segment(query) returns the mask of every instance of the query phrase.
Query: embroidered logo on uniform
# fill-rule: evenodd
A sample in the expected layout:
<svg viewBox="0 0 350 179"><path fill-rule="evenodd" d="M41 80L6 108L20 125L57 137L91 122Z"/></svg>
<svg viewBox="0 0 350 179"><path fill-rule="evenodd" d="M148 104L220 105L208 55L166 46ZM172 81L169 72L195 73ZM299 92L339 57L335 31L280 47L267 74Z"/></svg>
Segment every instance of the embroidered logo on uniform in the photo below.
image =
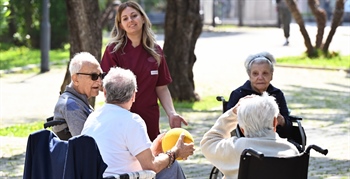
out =
<svg viewBox="0 0 350 179"><path fill-rule="evenodd" d="M158 70L152 70L151 73L151 75L158 75Z"/></svg>

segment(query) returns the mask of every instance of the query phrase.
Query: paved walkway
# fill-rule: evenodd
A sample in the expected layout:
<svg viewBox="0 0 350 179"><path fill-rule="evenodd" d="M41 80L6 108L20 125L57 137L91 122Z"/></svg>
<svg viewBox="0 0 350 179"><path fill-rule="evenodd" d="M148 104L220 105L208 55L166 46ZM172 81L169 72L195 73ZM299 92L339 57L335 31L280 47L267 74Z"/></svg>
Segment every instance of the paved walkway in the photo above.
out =
<svg viewBox="0 0 350 179"><path fill-rule="evenodd" d="M307 144L316 144L329 150L329 154L325 157L312 150L309 171L309 178L350 178L350 135L349 131L350 111L350 77L343 71L337 71L276 67L272 83L283 90L286 96L288 105L292 110L292 114L304 117L303 123L308 139ZM223 95L227 97L232 89L242 84L247 78L242 62L248 54L264 50L269 51L277 57L299 55L305 50L301 36L297 26L293 24L291 35L290 46L283 47L283 34L282 29L272 28L259 28L255 29L243 28L222 34L204 33L198 41L195 51L198 59L194 67L194 75L197 92L202 96L210 96ZM1 127L19 123L26 123L43 120L48 116L52 115L52 111L58 96L58 92L64 76L65 68L60 69L52 69L49 73L39 74L17 74L9 75L0 78L0 113ZM186 161L179 161L189 179L199 179L208 178L212 165L202 156L199 144L202 136L213 124L221 112L219 108L208 111L182 112L190 124L187 129L194 135L197 152ZM0 137L0 178L22 178L26 142L26 138L6 137ZM350 54L350 27L346 26L338 29L330 48L332 50L339 51L343 54ZM311 25L307 27L313 42L316 27ZM167 128L166 120L162 118L161 123L163 129ZM103 101L101 95L97 99L98 103ZM161 36L159 36L161 45Z"/></svg>

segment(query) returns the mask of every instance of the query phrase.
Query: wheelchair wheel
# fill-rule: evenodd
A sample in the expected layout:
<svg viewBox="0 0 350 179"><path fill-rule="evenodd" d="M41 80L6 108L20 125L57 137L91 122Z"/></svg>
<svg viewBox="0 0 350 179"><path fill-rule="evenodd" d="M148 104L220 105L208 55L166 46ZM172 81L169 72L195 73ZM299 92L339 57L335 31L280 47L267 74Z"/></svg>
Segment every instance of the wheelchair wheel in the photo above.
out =
<svg viewBox="0 0 350 179"><path fill-rule="evenodd" d="M222 179L224 175L223 174L219 169L214 166L211 171L209 179Z"/></svg>

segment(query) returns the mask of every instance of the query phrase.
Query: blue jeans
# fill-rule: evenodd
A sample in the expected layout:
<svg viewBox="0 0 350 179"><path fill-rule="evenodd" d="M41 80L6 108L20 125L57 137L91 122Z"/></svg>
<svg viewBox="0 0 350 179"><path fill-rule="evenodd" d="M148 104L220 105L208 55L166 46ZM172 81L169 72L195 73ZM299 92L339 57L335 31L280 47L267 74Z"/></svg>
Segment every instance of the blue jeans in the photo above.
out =
<svg viewBox="0 0 350 179"><path fill-rule="evenodd" d="M181 167L177 161L176 160L170 168L166 168L161 171L160 172L156 174L156 178L159 179L186 179L186 178L183 171Z"/></svg>

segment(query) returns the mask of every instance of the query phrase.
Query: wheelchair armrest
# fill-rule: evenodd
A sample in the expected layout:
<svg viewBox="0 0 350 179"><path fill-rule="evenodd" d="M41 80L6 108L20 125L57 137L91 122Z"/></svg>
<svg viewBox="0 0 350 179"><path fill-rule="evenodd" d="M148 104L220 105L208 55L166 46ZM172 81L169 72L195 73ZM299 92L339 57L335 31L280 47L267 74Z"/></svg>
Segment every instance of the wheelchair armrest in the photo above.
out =
<svg viewBox="0 0 350 179"><path fill-rule="evenodd" d="M297 126L299 130L301 139L301 151L304 151L305 150L306 142L306 135L304 130L302 126L300 121L303 119L301 117L293 116L289 116L292 122L297 123Z"/></svg>
<svg viewBox="0 0 350 179"><path fill-rule="evenodd" d="M156 175L156 173L154 171L150 170L141 170L143 171L131 172L127 173L118 175L115 175L110 177L104 178L107 179L154 179Z"/></svg>
<svg viewBox="0 0 350 179"><path fill-rule="evenodd" d="M293 121L297 121L297 120L301 121L302 119L302 118L297 116L289 115L290 120Z"/></svg>
<svg viewBox="0 0 350 179"><path fill-rule="evenodd" d="M306 135L304 130L302 126L300 121L298 120L294 121L298 124L299 131L300 131L301 138L302 142L301 140L302 144L301 143L302 146L302 151L306 150L305 149L306 143Z"/></svg>
<svg viewBox="0 0 350 179"><path fill-rule="evenodd" d="M59 125L66 123L66 121L64 120L53 120L49 121L45 123L44 122L44 127L46 130L46 128L54 126Z"/></svg>
<svg viewBox="0 0 350 179"><path fill-rule="evenodd" d="M242 153L241 156L246 156L247 154L248 153L253 156L259 159L263 159L264 158L264 154L251 148L247 148L249 149L245 149Z"/></svg>
<svg viewBox="0 0 350 179"><path fill-rule="evenodd" d="M226 112L228 109L227 108L228 100L227 102L223 96L217 96L216 99L218 101L222 101L222 113Z"/></svg>

